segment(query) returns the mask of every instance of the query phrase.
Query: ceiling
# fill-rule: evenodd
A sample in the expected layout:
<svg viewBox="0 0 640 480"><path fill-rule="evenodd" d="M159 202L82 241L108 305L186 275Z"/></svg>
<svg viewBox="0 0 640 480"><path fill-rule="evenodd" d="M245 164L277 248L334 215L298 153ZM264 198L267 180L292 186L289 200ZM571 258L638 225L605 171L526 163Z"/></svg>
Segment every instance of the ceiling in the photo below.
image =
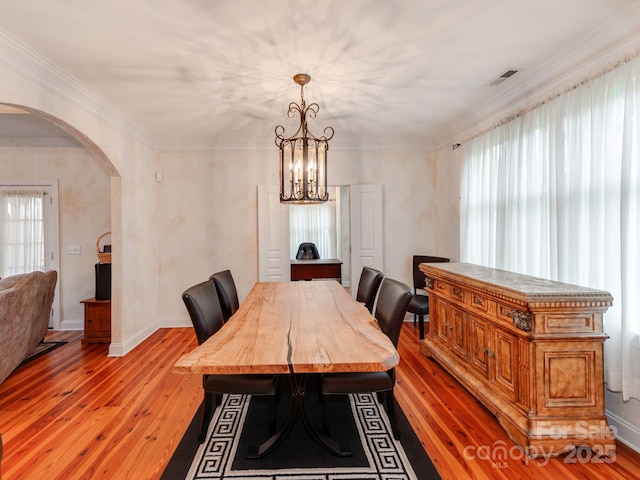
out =
<svg viewBox="0 0 640 480"><path fill-rule="evenodd" d="M636 39L640 28L640 1L623 0L271 0L62 0L0 0L0 34L32 51L96 94L161 148L212 148L228 145L273 145L274 127L281 122L292 135L298 124L286 116L289 101L300 102L300 90L291 77L302 71L313 78L305 88L305 100L321 105L317 118L309 121L309 130L320 136L325 126L334 126L336 145L361 147L383 145L432 145L451 140L451 132L458 132L508 107L570 73L575 68ZM22 116L0 113L0 135L30 135L27 129L6 125ZM487 85L510 68L519 72L496 87ZM42 135L43 125L37 121L33 135Z"/></svg>

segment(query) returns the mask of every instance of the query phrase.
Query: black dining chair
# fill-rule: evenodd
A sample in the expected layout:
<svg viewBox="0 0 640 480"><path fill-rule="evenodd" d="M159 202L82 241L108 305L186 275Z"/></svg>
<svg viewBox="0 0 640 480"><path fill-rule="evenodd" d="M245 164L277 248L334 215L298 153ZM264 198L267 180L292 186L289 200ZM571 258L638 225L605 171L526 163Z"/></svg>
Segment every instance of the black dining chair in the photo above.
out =
<svg viewBox="0 0 640 480"><path fill-rule="evenodd" d="M315 243L309 242L305 242L300 244L296 256L296 260L320 259L320 254Z"/></svg>
<svg viewBox="0 0 640 480"><path fill-rule="evenodd" d="M384 277L383 273L370 267L363 267L358 285L356 296L356 301L364 303L370 313L373 313L373 309L377 293L381 283Z"/></svg>
<svg viewBox="0 0 640 480"><path fill-rule="evenodd" d="M396 422L393 390L395 385L395 369L393 368L387 371L379 372L357 372L324 374L321 378L321 392L323 404L323 425L325 434L329 435L328 419L329 415L330 399L331 395L342 395L354 393L376 392L379 400L383 400L391 425L394 438L399 439L399 433ZM403 283L392 279L387 278L382 281L374 315L381 329L389 338L393 344L397 348L402 325L407 308L412 296L410 287Z"/></svg>
<svg viewBox="0 0 640 480"><path fill-rule="evenodd" d="M275 402L277 390L277 377L273 375L251 374L223 375L203 375L203 385L204 393L203 410L198 439L200 443L204 442L213 413L223 394L237 394L269 396L269 426L270 434L275 433L276 423L276 415ZM189 287L182 295L183 300L190 316L199 344L203 343L221 328L224 322L220 303L214 282L211 280Z"/></svg>
<svg viewBox="0 0 640 480"><path fill-rule="evenodd" d="M210 276L210 280L213 280L220 302L224 320L225 322L239 309L239 303L236 285L229 269L215 273Z"/></svg>
<svg viewBox="0 0 640 480"><path fill-rule="evenodd" d="M425 291L426 287L426 279L424 274L419 268L420 263L447 263L451 259L442 257L418 255L413 255L413 281L414 289L413 296L409 305L407 311L414 314L414 326L418 318L419 332L419 338L423 339L425 334L424 321L424 316L429 313L429 297L425 294L419 294L418 291Z"/></svg>

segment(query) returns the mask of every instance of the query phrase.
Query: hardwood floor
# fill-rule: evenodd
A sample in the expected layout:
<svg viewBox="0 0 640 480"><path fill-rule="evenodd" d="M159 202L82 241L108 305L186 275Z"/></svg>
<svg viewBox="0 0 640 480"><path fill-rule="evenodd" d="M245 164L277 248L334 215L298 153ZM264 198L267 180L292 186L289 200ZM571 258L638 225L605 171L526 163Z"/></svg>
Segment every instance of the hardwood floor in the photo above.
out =
<svg viewBox="0 0 640 480"><path fill-rule="evenodd" d="M0 385L0 429L3 439L2 479L158 479L201 401L201 380L199 376L170 374L170 368L180 355L197 346L192 328L160 329L126 357L108 358L106 344L80 344L81 335L77 332L56 332L51 339L65 339L69 343L18 369ZM422 356L418 350L417 331L411 323L403 327L399 349L402 360L398 370L396 398L409 419L443 479L558 479L640 479L640 455L619 443L617 455L612 463L590 463L587 458L575 458L576 463L567 463L565 458L555 458L547 461L524 458L502 431L494 417L433 361ZM500 444L506 448L507 456L501 459L492 459Z"/></svg>

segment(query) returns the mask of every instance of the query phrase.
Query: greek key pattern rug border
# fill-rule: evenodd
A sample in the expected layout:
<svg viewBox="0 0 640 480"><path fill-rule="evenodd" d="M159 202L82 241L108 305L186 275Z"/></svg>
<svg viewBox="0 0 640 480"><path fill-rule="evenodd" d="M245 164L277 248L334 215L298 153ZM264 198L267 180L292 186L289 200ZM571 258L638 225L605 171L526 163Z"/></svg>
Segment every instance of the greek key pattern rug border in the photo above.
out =
<svg viewBox="0 0 640 480"><path fill-rule="evenodd" d="M199 447L187 476L188 480L215 479L226 479L241 480L258 478L276 480L345 480L349 479L404 480L416 480L416 476L400 443L393 438L389 422L383 407L378 403L374 394L362 394L348 395L353 415L368 462L368 467L315 468L266 470L262 469L246 470L232 470L232 465L239 443L241 430L249 408L250 396L244 395L225 395L211 422L207 440Z"/></svg>

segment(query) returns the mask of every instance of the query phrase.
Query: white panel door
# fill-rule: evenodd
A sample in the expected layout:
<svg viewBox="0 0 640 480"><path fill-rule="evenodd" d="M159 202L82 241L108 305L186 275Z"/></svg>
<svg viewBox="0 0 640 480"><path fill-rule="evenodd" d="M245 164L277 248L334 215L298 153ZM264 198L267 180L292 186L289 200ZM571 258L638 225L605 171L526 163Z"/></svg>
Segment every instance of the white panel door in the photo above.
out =
<svg viewBox="0 0 640 480"><path fill-rule="evenodd" d="M289 224L289 207L280 203L279 190L277 186L258 185L258 244L259 266L259 281L267 282L282 281L290 281Z"/></svg>
<svg viewBox="0 0 640 480"><path fill-rule="evenodd" d="M351 260L351 278L350 282L352 295L355 299L362 268L365 266L374 268L383 271L383 226L382 203L382 185L350 185Z"/></svg>

